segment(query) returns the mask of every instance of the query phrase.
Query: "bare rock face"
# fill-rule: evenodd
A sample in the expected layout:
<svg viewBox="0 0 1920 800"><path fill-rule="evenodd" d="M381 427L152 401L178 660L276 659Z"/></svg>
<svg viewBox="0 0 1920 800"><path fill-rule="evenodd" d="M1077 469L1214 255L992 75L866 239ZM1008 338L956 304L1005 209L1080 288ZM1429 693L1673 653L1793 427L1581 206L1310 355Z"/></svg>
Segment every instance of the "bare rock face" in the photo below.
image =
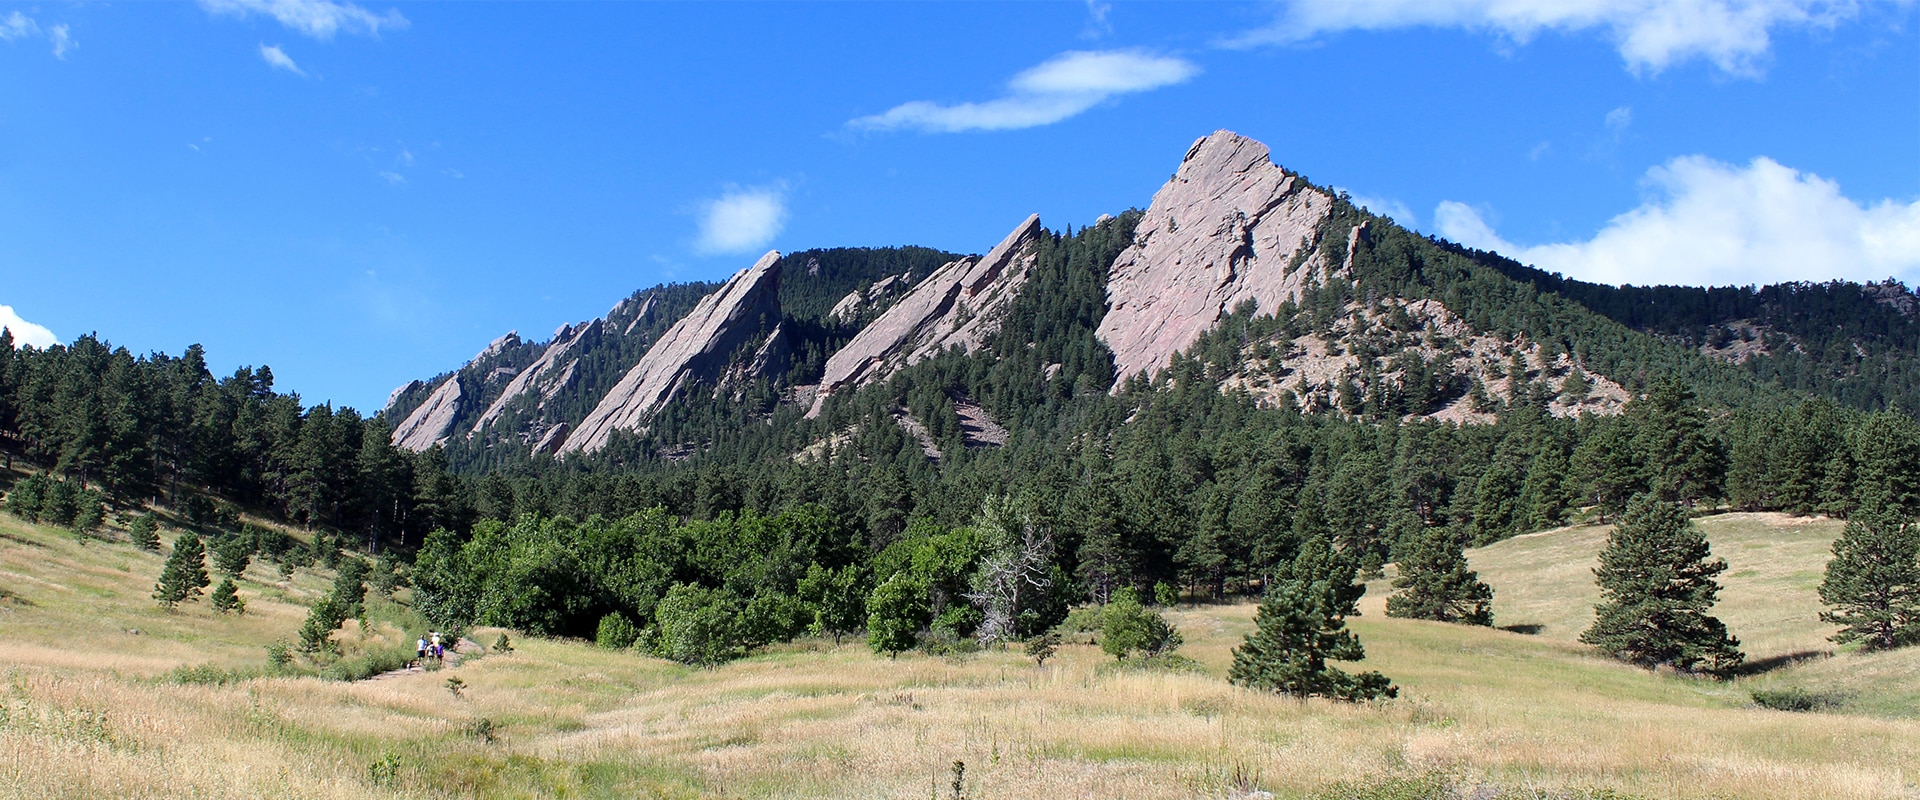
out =
<svg viewBox="0 0 1920 800"><path fill-rule="evenodd" d="M1136 229L1134 242L1114 260L1107 289L1109 308L1096 334L1113 351L1118 380L1143 372L1151 376L1164 368L1172 354L1190 346L1206 331L1248 299L1255 302L1260 313L1271 312L1287 299L1297 299L1310 274L1332 268L1318 254L1319 226L1331 210L1334 199L1272 163L1267 146L1227 131L1218 131L1194 143L1174 176L1158 191Z"/></svg>
<svg viewBox="0 0 1920 800"><path fill-rule="evenodd" d="M481 432L495 421L515 402L534 393L539 393L542 402L549 400L567 387L573 377L579 354L599 341L603 325L602 318L578 325L565 325L558 329L539 359L520 371L470 428L469 435Z"/></svg>
<svg viewBox="0 0 1920 800"><path fill-rule="evenodd" d="M1033 243L1042 232L1037 215L1030 216L985 256L951 262L934 271L827 360L809 417L818 415L827 397L844 387L857 387L885 377L895 371L956 346L971 353L997 331L1006 308L1028 279L1033 262ZM889 287L876 286L882 293Z"/></svg>
<svg viewBox="0 0 1920 800"><path fill-rule="evenodd" d="M602 399L556 450L559 454L596 451L603 448L616 430L640 430L661 406L696 383L715 379L727 367L726 360L738 347L762 333L762 322L779 320L778 291L779 252L766 253L755 265L734 275L719 290L702 299L693 310L668 330Z"/></svg>
<svg viewBox="0 0 1920 800"><path fill-rule="evenodd" d="M396 427L392 434L392 441L396 447L417 452L424 451L448 438L458 413L462 392L458 374L447 378L429 398Z"/></svg>

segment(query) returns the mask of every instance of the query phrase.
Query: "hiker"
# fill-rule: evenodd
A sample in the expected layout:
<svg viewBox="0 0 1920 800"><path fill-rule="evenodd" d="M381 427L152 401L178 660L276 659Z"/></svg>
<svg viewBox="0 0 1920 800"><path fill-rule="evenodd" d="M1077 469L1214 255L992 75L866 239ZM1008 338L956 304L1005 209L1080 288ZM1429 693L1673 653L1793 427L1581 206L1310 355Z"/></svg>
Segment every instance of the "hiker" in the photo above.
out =
<svg viewBox="0 0 1920 800"><path fill-rule="evenodd" d="M429 645L428 640L424 637L420 637L417 641L416 659L409 667L417 667L426 657Z"/></svg>

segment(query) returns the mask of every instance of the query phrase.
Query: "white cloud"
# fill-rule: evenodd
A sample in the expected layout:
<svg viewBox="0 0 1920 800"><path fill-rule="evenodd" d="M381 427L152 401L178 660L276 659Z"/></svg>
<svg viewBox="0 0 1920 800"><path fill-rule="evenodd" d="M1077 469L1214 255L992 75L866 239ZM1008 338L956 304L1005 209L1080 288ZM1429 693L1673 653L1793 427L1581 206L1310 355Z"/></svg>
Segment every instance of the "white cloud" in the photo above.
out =
<svg viewBox="0 0 1920 800"><path fill-rule="evenodd" d="M66 53L79 45L71 36L69 27L65 24L56 24L44 29L33 19L16 10L4 17L0 17L0 41L9 42L22 39L38 38L44 34L51 45L53 55L64 60Z"/></svg>
<svg viewBox="0 0 1920 800"><path fill-rule="evenodd" d="M259 47L259 52L264 61L276 69L285 70L304 77L306 73L285 53L279 45L269 46L262 43Z"/></svg>
<svg viewBox="0 0 1920 800"><path fill-rule="evenodd" d="M405 185L408 181L404 175L391 171L382 170L377 172L377 176L381 178L393 186Z"/></svg>
<svg viewBox="0 0 1920 800"><path fill-rule="evenodd" d="M391 9L383 14L377 14L350 2L343 3L330 0L200 0L200 5L209 12L243 17L258 14L270 16L286 27L316 39L328 40L340 31L377 36L382 29L402 30L409 26L409 21L396 10Z"/></svg>
<svg viewBox="0 0 1920 800"><path fill-rule="evenodd" d="M1198 66L1179 58L1155 56L1136 51L1076 51L1065 53L1016 75L1009 83L1009 95L986 102L945 105L925 100L904 103L881 114L853 119L847 124L854 129L881 131L907 128L930 132L959 132L973 130L1009 130L1047 125L1072 117L1118 95L1140 92L1185 82L1201 72Z"/></svg>
<svg viewBox="0 0 1920 800"><path fill-rule="evenodd" d="M1458 202L1442 202L1435 214L1439 234L1467 246L1493 250L1550 271L1605 284L1743 285L1842 278L1860 281L1920 277L1920 202L1885 200L1866 206L1843 195L1835 182L1760 157L1742 168L1700 156L1685 156L1649 170L1644 181L1652 195L1638 207L1615 217L1589 241L1520 246L1502 239L1476 210Z"/></svg>
<svg viewBox="0 0 1920 800"><path fill-rule="evenodd" d="M14 11L4 18L0 18L0 40L8 41L35 36L39 35L40 29L36 22L18 11Z"/></svg>
<svg viewBox="0 0 1920 800"><path fill-rule="evenodd" d="M52 53L58 58L64 59L67 52L79 45L72 39L69 27L65 24L57 24L50 27L48 31L48 36L52 46Z"/></svg>
<svg viewBox="0 0 1920 800"><path fill-rule="evenodd" d="M701 252L711 254L754 252L768 245L782 229L787 215L783 188L777 187L730 188L720 198L704 203L697 248Z"/></svg>
<svg viewBox="0 0 1920 800"><path fill-rule="evenodd" d="M1616 136L1622 135L1633 124L1633 112L1631 107L1623 106L1610 110L1604 118L1604 124L1607 129Z"/></svg>
<svg viewBox="0 0 1920 800"><path fill-rule="evenodd" d="M1417 217L1406 204L1396 199L1386 199L1361 195L1349 194L1348 198L1351 203L1374 214L1388 217L1403 227L1417 227ZM1337 186L1332 188L1337 192L1345 192L1346 190Z"/></svg>
<svg viewBox="0 0 1920 800"><path fill-rule="evenodd" d="M1656 73L1674 64L1696 58L1706 59L1728 74L1756 75L1758 61L1770 51L1772 30L1783 27L1830 27L1859 13L1859 0L1282 0L1283 11L1274 25L1228 42L1239 46L1297 42L1324 33L1352 30L1383 30L1414 27L1449 27L1488 31L1524 44L1542 31L1571 32L1598 29L1606 31L1631 70Z"/></svg>
<svg viewBox="0 0 1920 800"><path fill-rule="evenodd" d="M44 349L58 343L58 339L51 330L43 326L23 320L11 306L0 305L0 327L12 331L16 348L29 345L40 349Z"/></svg>

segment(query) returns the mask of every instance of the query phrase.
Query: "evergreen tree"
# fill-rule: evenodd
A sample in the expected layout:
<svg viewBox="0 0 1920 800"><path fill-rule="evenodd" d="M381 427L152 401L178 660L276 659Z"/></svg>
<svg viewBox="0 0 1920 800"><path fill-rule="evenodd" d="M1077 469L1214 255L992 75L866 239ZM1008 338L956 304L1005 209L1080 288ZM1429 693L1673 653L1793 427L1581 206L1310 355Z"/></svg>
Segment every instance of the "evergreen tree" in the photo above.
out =
<svg viewBox="0 0 1920 800"><path fill-rule="evenodd" d="M1419 537L1399 563L1399 573L1391 585L1400 591L1387 599L1386 612L1389 616L1435 620L1485 626L1492 626L1491 588L1470 569L1460 541L1448 530L1436 528Z"/></svg>
<svg viewBox="0 0 1920 800"><path fill-rule="evenodd" d="M1857 515L1847 522L1843 534L1832 546L1834 557L1829 561L1819 592L1822 601L1834 609L1820 615L1823 620L1843 627L1832 639L1841 643L1858 641L1868 650L1890 649L1920 641L1920 527L1878 510Z"/></svg>
<svg viewBox="0 0 1920 800"><path fill-rule="evenodd" d="M153 596L164 608L172 609L180 603L196 599L210 583L206 568L204 547L196 534L188 532L182 534L175 540L172 553L165 563Z"/></svg>
<svg viewBox="0 0 1920 800"><path fill-rule="evenodd" d="M233 612L239 614L244 614L246 602L237 595L237 586L232 577L227 577L215 588L210 597L212 607L221 613Z"/></svg>
<svg viewBox="0 0 1920 800"><path fill-rule="evenodd" d="M238 577L244 573L250 562L253 552L253 540L245 535L230 535L221 538L213 548L214 561L216 569L229 576Z"/></svg>
<svg viewBox="0 0 1920 800"><path fill-rule="evenodd" d="M136 517L129 525L129 538L136 547L148 551L157 551L159 547L158 526L158 521L153 513L147 512Z"/></svg>
<svg viewBox="0 0 1920 800"><path fill-rule="evenodd" d="M1301 697L1320 696L1355 702L1397 696L1397 688L1376 670L1352 675L1327 663L1331 661L1358 661L1364 659L1364 649L1353 632L1345 629L1344 618L1352 612L1364 585L1355 592L1355 570L1321 541L1309 542L1292 565L1271 586L1256 615L1256 629L1235 652L1229 679L1240 686Z"/></svg>
<svg viewBox="0 0 1920 800"><path fill-rule="evenodd" d="M1665 664L1682 670L1724 673L1739 665L1744 658L1722 622L1709 614L1720 587L1713 578L1726 569L1725 560L1711 559L1709 543L1680 507L1647 494L1634 498L1615 526L1594 573L1604 595L1593 624L1580 638L1613 657L1650 669Z"/></svg>

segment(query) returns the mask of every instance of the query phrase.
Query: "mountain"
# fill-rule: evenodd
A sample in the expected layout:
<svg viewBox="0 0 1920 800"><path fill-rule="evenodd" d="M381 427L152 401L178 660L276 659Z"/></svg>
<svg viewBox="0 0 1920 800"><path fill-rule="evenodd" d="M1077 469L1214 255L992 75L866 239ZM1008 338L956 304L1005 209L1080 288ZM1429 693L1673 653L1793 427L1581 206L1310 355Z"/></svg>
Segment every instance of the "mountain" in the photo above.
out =
<svg viewBox="0 0 1920 800"><path fill-rule="evenodd" d="M545 344L504 336L459 370L400 388L383 413L397 445L417 451L438 443L463 470L599 454L619 442L614 462L712 454L723 439L753 452L814 452L870 429L856 418L870 407L935 462L958 448L990 447L1014 434L1039 409L1094 390L1122 394L1162 383L1182 360L1196 364L1207 384L1264 406L1351 418L1493 423L1506 408L1535 402L1552 416L1612 415L1659 377L1680 378L1712 404L1781 406L1795 396L1822 395L1865 409L1920 402L1920 379L1911 368L1920 349L1920 299L1901 284L1798 284L1760 288L1608 287L1576 281L1414 233L1275 163L1266 145L1220 130L1194 142L1149 206L1078 231L1052 232L1030 215L983 255L963 257L919 248L817 250L784 257L772 252L723 283L662 286L637 292L600 319L564 326Z"/></svg>

